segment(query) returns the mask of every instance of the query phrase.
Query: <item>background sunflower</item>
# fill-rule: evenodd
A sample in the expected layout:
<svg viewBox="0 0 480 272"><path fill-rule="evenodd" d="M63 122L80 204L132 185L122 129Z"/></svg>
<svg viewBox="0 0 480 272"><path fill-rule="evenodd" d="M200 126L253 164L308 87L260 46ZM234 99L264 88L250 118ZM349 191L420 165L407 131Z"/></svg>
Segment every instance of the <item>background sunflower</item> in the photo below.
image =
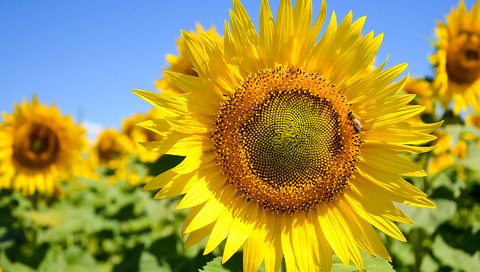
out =
<svg viewBox="0 0 480 272"><path fill-rule="evenodd" d="M3 113L4 121L0 126L0 186L21 192L25 194L32 194L36 192L51 194L56 190L60 189L59 185L61 181L65 181L73 175L81 174L81 152L85 149L86 142L84 129L79 125L75 124L71 116L63 116L55 106L48 107L40 103L35 95L30 104L27 100L22 104L17 104L12 114Z"/></svg>
<svg viewBox="0 0 480 272"><path fill-rule="evenodd" d="M468 12L464 0L461 0L456 10L452 9L450 13L446 18L446 23L439 21L437 30L435 30L438 40L435 44L436 52L430 58L436 72L434 85L443 106L446 110L451 106L450 104L453 100L453 111L456 116L461 110L466 111L468 106L480 112L480 18L478 14L480 11L480 3L477 1Z"/></svg>

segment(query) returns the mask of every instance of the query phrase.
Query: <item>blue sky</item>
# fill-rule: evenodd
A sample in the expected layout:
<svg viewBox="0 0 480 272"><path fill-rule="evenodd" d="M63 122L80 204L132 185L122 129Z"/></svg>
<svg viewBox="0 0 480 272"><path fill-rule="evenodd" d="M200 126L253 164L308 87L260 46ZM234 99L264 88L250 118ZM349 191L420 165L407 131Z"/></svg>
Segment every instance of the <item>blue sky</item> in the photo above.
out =
<svg viewBox="0 0 480 272"><path fill-rule="evenodd" d="M157 1L151 0L128 1L118 0L90 0L74 1L52 0L20 0L16 1L0 0L0 112L12 112L13 102L19 102L36 94L42 102L57 105L63 113L72 114L77 121L86 122L94 127L120 127L121 119L136 112L146 112L151 105L132 94L131 89L135 88L153 90L153 82L161 76L162 70L166 65L165 54L177 54L175 41L180 29L193 30L197 21L206 27L214 25L222 33L224 20L228 18L228 11L231 7L231 0L200 1L194 0ZM433 52L434 29L438 20L443 20L450 10L458 4L457 0L413 0L396 1L374 0L331 0L327 2L329 17L333 9L341 19L349 10L353 10L354 17L367 16L367 22L364 28L365 33L371 30L385 35L378 59L383 59L390 54L389 66L405 62L409 63L408 71L413 75L432 75L432 69L428 62L428 55ZM259 5L260 0L244 0L244 4L254 21L258 21ZM276 9L279 0L271 0L271 6ZM474 0L465 0L468 7L473 6ZM319 1L314 0L314 7L319 8Z"/></svg>

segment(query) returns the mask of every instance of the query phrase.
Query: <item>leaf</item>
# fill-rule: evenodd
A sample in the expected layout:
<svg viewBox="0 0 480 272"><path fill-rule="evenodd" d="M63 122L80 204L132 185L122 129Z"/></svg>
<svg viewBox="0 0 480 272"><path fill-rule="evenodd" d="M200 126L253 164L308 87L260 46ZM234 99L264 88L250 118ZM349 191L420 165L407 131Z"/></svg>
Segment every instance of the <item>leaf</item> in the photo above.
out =
<svg viewBox="0 0 480 272"><path fill-rule="evenodd" d="M435 272L439 270L439 266L437 262L429 255L425 255L425 256L422 260L420 267L420 271L427 272Z"/></svg>
<svg viewBox="0 0 480 272"><path fill-rule="evenodd" d="M219 257L216 257L211 261L206 264L203 268L198 271L203 272L232 272L235 270L232 270L228 269L223 266L222 267L221 260L223 258Z"/></svg>
<svg viewBox="0 0 480 272"><path fill-rule="evenodd" d="M444 199L436 199L432 201L436 202L437 208L433 209L423 209L416 207L399 204L398 203L398 207L409 216L415 223L412 225L401 225L402 230L408 232L414 228L422 228L426 233L430 235L434 233L438 226L450 219L454 215L456 211L457 204L452 201Z"/></svg>
<svg viewBox="0 0 480 272"><path fill-rule="evenodd" d="M221 263L222 257L217 257L210 261L201 269L198 270L201 272L241 272L242 270L243 261L242 254L241 252L236 252L227 262L223 264ZM263 271L263 266L261 266L258 271Z"/></svg>
<svg viewBox="0 0 480 272"><path fill-rule="evenodd" d="M390 263L384 259L380 257L376 256L371 256L367 254L362 251L361 253L364 265L363 270L365 272L393 272L395 271ZM333 255L332 268L332 272L354 272L359 271L356 266L352 265L345 267L339 258L335 255Z"/></svg>
<svg viewBox="0 0 480 272"><path fill-rule="evenodd" d="M58 248L50 250L37 271L41 272L58 271L81 272L106 272L111 269L107 266L96 261L95 258L86 251L82 247L76 246L72 246L65 249Z"/></svg>
<svg viewBox="0 0 480 272"><path fill-rule="evenodd" d="M168 264L160 265L158 263L156 257L148 252L144 251L141 256L140 260L139 269L140 272L148 272L152 271L161 272L170 272L171 270Z"/></svg>
<svg viewBox="0 0 480 272"><path fill-rule="evenodd" d="M391 239L391 242L389 250L395 263L399 263L403 266L413 266L415 262L415 258L414 254L412 250L412 246L411 244L407 242L403 242L396 240Z"/></svg>
<svg viewBox="0 0 480 272"><path fill-rule="evenodd" d="M12 271L19 272L34 272L35 270L30 267L19 262L11 262L5 255L3 251L0 255L0 270L1 272L3 268L3 271L8 272Z"/></svg>
<svg viewBox="0 0 480 272"><path fill-rule="evenodd" d="M432 247L433 255L444 265L449 266L457 270L464 271L477 271L480 266L480 252L478 251L472 256L463 251L459 249L454 248L447 244L440 235L437 235L433 243Z"/></svg>

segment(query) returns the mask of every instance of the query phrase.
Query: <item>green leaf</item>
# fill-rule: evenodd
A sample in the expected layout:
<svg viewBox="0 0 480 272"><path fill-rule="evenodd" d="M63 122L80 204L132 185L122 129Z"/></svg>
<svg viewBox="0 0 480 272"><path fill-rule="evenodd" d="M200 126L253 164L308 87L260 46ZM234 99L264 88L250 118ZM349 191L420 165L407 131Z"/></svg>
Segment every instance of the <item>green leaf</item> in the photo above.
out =
<svg viewBox="0 0 480 272"><path fill-rule="evenodd" d="M433 255L443 264L441 265L450 266L456 270L465 271L477 271L480 266L480 251L477 251L474 255L470 255L463 251L459 249L454 248L447 244L440 235L437 235L432 246Z"/></svg>
<svg viewBox="0 0 480 272"><path fill-rule="evenodd" d="M33 272L36 271L32 268L19 262L14 262L16 261L11 262L6 256L3 251L2 253L1 251L0 258L0 271L3 267L3 271L8 272L12 271L19 272Z"/></svg>
<svg viewBox="0 0 480 272"><path fill-rule="evenodd" d="M389 262L382 258L377 256L371 256L367 254L362 251L361 253L364 265L363 270L365 272L393 272L395 271ZM352 265L345 267L339 258L335 255L333 255L332 266L332 272L354 272L359 271L356 266Z"/></svg>
<svg viewBox="0 0 480 272"><path fill-rule="evenodd" d="M156 257L148 252L144 251L141 256L140 260L139 271L142 272L148 272L152 271L159 272L170 272L171 270L167 263L162 264L164 265L159 265L157 261Z"/></svg>
<svg viewBox="0 0 480 272"><path fill-rule="evenodd" d="M403 266L413 266L415 262L415 258L414 253L412 249L412 245L411 244L407 242L407 243L392 239L390 242L390 246L389 251L391 253L393 261L396 263L400 263L402 267Z"/></svg>
<svg viewBox="0 0 480 272"><path fill-rule="evenodd" d="M206 264L201 270L198 271L203 272L241 272L242 270L242 258L241 254L237 252L229 261L222 265L222 257L217 257L211 261Z"/></svg>
<svg viewBox="0 0 480 272"><path fill-rule="evenodd" d="M107 266L96 261L94 257L87 252L84 248L77 246L72 246L65 249L57 248L49 251L46 257L40 266L38 270L40 272L58 271L81 272L106 272L112 268Z"/></svg>
<svg viewBox="0 0 480 272"><path fill-rule="evenodd" d="M198 271L203 272L236 272L236 270L232 270L225 268L227 267L222 266L221 259L223 258L219 257L216 257L211 261L206 264L203 268Z"/></svg>
<svg viewBox="0 0 480 272"><path fill-rule="evenodd" d="M422 259L420 267L420 270L424 272L435 272L439 270L439 266L437 262L429 255L424 255L426 256Z"/></svg>

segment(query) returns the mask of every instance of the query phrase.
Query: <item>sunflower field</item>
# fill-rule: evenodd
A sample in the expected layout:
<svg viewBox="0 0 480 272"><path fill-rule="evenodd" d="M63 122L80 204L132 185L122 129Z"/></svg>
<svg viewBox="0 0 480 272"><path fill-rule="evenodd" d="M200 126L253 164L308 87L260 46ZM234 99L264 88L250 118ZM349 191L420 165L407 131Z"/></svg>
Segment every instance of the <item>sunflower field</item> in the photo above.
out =
<svg viewBox="0 0 480 272"><path fill-rule="evenodd" d="M278 11L273 10L267 0L259 1L259 18L253 18L240 0L234 0L223 32L197 24L195 31L181 31L177 41L178 54L166 57L168 65L159 79L152 79L156 90L133 89L132 97L149 105L150 111L122 117L122 127L105 129L88 141L86 128L56 106L43 103L41 95L15 102L12 112L4 112L0 125L0 271L10 272L53 271L213 271L217 272L258 271L276 272L281 271L480 271L480 0L468 8L462 0L437 25L430 58L424 61L431 64L435 76L409 76L405 65L376 58L383 36L364 27L365 17L355 18L351 12L339 19L321 0L319 11L313 11L313 0L280 0Z"/></svg>

